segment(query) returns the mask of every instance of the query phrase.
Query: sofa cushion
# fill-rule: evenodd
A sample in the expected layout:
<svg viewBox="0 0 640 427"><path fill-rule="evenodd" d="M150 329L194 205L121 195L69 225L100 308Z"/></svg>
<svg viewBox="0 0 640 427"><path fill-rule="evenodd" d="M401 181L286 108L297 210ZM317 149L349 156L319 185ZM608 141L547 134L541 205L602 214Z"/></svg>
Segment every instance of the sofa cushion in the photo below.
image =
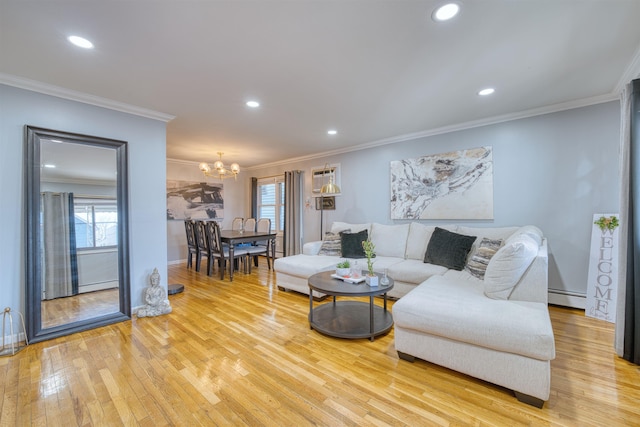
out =
<svg viewBox="0 0 640 427"><path fill-rule="evenodd" d="M312 275L322 271L326 271L335 269L337 263L341 261L341 258L332 256L322 256L312 255L299 254L280 258L277 258L274 262L274 270L280 273L284 273L293 276L307 278Z"/></svg>
<svg viewBox="0 0 640 427"><path fill-rule="evenodd" d="M341 248L342 256L346 258L364 258L365 256L364 249L361 244L368 239L368 234L367 230L363 230L356 233L340 232L341 240Z"/></svg>
<svg viewBox="0 0 640 427"><path fill-rule="evenodd" d="M337 256L340 257L341 255L341 237L339 233L325 232L325 236L322 245L318 254L319 255Z"/></svg>
<svg viewBox="0 0 640 427"><path fill-rule="evenodd" d="M371 226L370 240L375 244L375 251L377 256L387 256L391 257L404 258L408 233L410 224L392 225L386 225L374 223Z"/></svg>
<svg viewBox="0 0 640 427"><path fill-rule="evenodd" d="M494 240L501 239L505 241L517 231L520 227L478 227L458 226L456 232L460 234L470 235L474 235L478 237L476 243L478 243L484 238L492 239Z"/></svg>
<svg viewBox="0 0 640 427"><path fill-rule="evenodd" d="M429 242L425 256L424 262L439 265L457 270L462 270L466 264L467 256L477 236L467 236L456 233L437 227L436 227Z"/></svg>
<svg viewBox="0 0 640 427"><path fill-rule="evenodd" d="M533 302L494 300L484 296L482 283L478 280L461 281L448 279L441 276L434 276L412 290L393 304L393 315L396 326L500 351L512 353L543 360L552 360L555 356L554 338L546 304Z"/></svg>
<svg viewBox="0 0 640 427"><path fill-rule="evenodd" d="M538 252L538 243L526 234L523 234L509 239L504 246L497 251L495 255L491 258L486 270L484 280L484 292L486 296L496 299L508 299L513 289L527 269L528 269Z"/></svg>
<svg viewBox="0 0 640 427"><path fill-rule="evenodd" d="M332 223L331 232L336 233L349 230L354 233L359 231L366 230L369 232L371 225L370 223L353 224L344 222L336 221Z"/></svg>
<svg viewBox="0 0 640 427"><path fill-rule="evenodd" d="M503 243L503 239L496 239L482 238L482 239L477 248L472 253L465 267L465 270L478 279L483 279L488 265L491 259L498 250L499 250Z"/></svg>
<svg viewBox="0 0 640 427"><path fill-rule="evenodd" d="M427 264L420 260L402 260L402 261L395 263L387 268L388 275L396 281L399 281L414 284L419 284L434 275L441 275L447 272L447 268L433 264Z"/></svg>

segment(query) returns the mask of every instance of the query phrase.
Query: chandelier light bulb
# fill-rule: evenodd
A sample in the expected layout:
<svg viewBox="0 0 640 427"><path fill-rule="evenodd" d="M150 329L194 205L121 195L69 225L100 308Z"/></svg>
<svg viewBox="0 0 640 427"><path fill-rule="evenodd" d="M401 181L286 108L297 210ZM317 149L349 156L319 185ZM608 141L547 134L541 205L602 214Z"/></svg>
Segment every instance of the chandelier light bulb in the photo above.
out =
<svg viewBox="0 0 640 427"><path fill-rule="evenodd" d="M232 176L237 179L237 175L240 171L240 165L235 162L231 164L230 169L225 168L224 164L222 161L222 155L225 153L218 152L219 159L213 163L213 168L207 163L203 162L199 164L199 168L205 176L213 177L217 176L219 179L223 179ZM215 172L212 174L212 168Z"/></svg>

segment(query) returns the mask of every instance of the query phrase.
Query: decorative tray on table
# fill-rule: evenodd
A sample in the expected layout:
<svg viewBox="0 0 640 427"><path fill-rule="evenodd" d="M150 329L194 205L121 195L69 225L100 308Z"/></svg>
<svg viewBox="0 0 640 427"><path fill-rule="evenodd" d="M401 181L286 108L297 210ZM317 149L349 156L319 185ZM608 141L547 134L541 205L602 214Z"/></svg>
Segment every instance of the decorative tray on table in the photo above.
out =
<svg viewBox="0 0 640 427"><path fill-rule="evenodd" d="M365 281L367 279L363 276L361 276L356 278L348 276L341 276L334 273L330 276L333 278L345 281L346 282L355 284L360 283Z"/></svg>

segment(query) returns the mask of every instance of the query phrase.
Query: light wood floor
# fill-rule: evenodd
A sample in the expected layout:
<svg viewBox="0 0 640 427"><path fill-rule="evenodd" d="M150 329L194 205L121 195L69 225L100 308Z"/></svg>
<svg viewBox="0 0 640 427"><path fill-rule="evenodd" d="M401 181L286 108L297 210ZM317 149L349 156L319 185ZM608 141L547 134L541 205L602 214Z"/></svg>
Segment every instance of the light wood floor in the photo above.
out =
<svg viewBox="0 0 640 427"><path fill-rule="evenodd" d="M65 297L49 300L42 300L41 310L42 328L48 328L63 324L70 323L109 314L120 311L119 294L118 288L108 289L79 294L74 296Z"/></svg>
<svg viewBox="0 0 640 427"><path fill-rule="evenodd" d="M551 397L542 410L518 402L509 390L419 360L414 363L399 360L394 349L393 331L375 341L334 339L308 329L308 299L300 294L278 291L272 272L266 270L263 259L252 275L237 274L231 284L175 265L169 268L169 283L185 283L186 292L169 297L174 311L166 316L137 319L29 346L15 356L0 358L0 426L97 426L110 425L177 426L244 425L290 426L391 425L427 426L464 425L544 425L595 426L640 425L640 368L618 358L612 349L613 327L609 323L584 317L582 311L550 307L557 346L557 358L552 362Z"/></svg>

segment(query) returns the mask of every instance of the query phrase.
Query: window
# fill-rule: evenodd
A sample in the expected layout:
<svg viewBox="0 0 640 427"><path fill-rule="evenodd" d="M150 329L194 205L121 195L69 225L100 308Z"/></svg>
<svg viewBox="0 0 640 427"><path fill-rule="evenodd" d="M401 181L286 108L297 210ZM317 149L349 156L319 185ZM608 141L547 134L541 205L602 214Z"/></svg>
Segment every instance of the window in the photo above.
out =
<svg viewBox="0 0 640 427"><path fill-rule="evenodd" d="M339 187L341 187L340 164L327 164L323 167L312 168L312 193L320 193L323 186L327 184L331 181Z"/></svg>
<svg viewBox="0 0 640 427"><path fill-rule="evenodd" d="M118 230L117 204L115 199L89 199L79 197L74 199L74 212L76 239L76 249L116 246L118 242L117 228Z"/></svg>
<svg viewBox="0 0 640 427"><path fill-rule="evenodd" d="M258 218L269 218L271 221L271 230L277 232L282 232L284 228L284 181L281 176L276 178L270 178L258 181Z"/></svg>

